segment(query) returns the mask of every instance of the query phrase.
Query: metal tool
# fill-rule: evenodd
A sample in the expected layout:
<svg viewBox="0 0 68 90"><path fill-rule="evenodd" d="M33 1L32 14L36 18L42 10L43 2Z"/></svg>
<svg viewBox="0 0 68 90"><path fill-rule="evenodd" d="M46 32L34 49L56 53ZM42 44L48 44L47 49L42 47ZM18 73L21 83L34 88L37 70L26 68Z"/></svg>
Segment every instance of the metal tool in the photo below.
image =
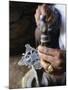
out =
<svg viewBox="0 0 68 90"><path fill-rule="evenodd" d="M26 49L26 50L21 59L18 63L18 65L23 65L28 66L28 68L32 67L33 65L35 69L41 69L42 68L40 63L40 59L38 53L38 51L30 46L31 45L27 44L25 45Z"/></svg>
<svg viewBox="0 0 68 90"><path fill-rule="evenodd" d="M48 26L47 17L41 15L40 18L40 28L41 34L41 38L40 42L41 40L41 45L44 46L48 47L49 45L50 37L49 39L48 30ZM53 72L53 68L51 64L49 63L47 63L49 67L47 68L46 72L48 73L52 73Z"/></svg>
<svg viewBox="0 0 68 90"><path fill-rule="evenodd" d="M49 41L48 28L47 18L46 17L41 15L40 18L40 25L41 37L41 45L44 46L48 46Z"/></svg>

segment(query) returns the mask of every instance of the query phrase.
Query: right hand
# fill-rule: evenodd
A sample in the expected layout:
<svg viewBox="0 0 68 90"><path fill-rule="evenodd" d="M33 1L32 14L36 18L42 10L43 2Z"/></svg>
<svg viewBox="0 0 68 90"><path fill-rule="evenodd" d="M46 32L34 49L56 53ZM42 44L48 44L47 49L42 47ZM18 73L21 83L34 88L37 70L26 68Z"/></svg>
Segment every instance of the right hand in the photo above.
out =
<svg viewBox="0 0 68 90"><path fill-rule="evenodd" d="M65 65L64 67L65 63L65 59L63 58L65 58L64 53L64 51L59 49L47 48L48 47L38 46L38 52L41 60L40 61L41 64L45 71L47 71L49 67L50 68L51 68L52 73L53 72L53 74L57 74L60 73L60 74L64 72ZM52 66L53 67L53 71L52 70Z"/></svg>

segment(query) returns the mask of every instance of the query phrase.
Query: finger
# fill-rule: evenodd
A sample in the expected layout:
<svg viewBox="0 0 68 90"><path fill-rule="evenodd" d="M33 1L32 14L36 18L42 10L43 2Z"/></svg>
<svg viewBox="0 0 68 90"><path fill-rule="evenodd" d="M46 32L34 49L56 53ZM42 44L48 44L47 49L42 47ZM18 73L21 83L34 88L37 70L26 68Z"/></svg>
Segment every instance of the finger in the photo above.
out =
<svg viewBox="0 0 68 90"><path fill-rule="evenodd" d="M43 4L41 7L41 14L43 15L47 15L47 14L49 10L49 8L47 4Z"/></svg>
<svg viewBox="0 0 68 90"><path fill-rule="evenodd" d="M38 8L36 10L36 15L39 16L40 14L40 6L38 6Z"/></svg>
<svg viewBox="0 0 68 90"><path fill-rule="evenodd" d="M61 67L62 61L58 58L51 56L43 54L39 52L39 54L40 58L46 62L50 63L55 69L60 69Z"/></svg>
<svg viewBox="0 0 68 90"><path fill-rule="evenodd" d="M39 53L40 52L44 54L54 56L59 57L60 55L60 50L51 48L44 47L40 45L41 46L38 46Z"/></svg>
<svg viewBox="0 0 68 90"><path fill-rule="evenodd" d="M50 64L41 59L40 62L42 66L45 70L45 72L48 68Z"/></svg>
<svg viewBox="0 0 68 90"><path fill-rule="evenodd" d="M34 16L35 16L36 24L38 25L40 18L40 6L38 6L38 9L37 7L36 12Z"/></svg>
<svg viewBox="0 0 68 90"><path fill-rule="evenodd" d="M35 19L37 27L39 24L40 16L37 16L35 13Z"/></svg>
<svg viewBox="0 0 68 90"><path fill-rule="evenodd" d="M54 58L55 57L51 56L38 52L41 59L42 59L47 62L52 63L54 59Z"/></svg>
<svg viewBox="0 0 68 90"><path fill-rule="evenodd" d="M46 14L45 9L45 5L44 3L41 7L40 12L41 10L41 15L45 16Z"/></svg>

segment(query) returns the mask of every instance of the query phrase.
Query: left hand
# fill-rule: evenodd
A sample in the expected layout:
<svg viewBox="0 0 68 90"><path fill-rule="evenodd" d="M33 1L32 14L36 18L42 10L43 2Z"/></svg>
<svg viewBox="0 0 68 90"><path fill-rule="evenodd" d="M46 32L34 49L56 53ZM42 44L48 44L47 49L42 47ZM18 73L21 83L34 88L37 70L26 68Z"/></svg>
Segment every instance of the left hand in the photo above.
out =
<svg viewBox="0 0 68 90"><path fill-rule="evenodd" d="M35 15L34 15L37 27L39 25L40 15L45 16L49 16L50 12L50 9L48 5L47 4L44 4L40 5L37 7ZM49 22L50 17L48 20Z"/></svg>
<svg viewBox="0 0 68 90"><path fill-rule="evenodd" d="M46 69L50 63L56 72L57 70L56 74L58 71L58 73L62 72L60 71L63 70L65 61L64 58L64 51L60 50L61 49L56 49L48 48L43 46L39 46L38 48L38 52L41 60L40 62L45 71L46 71ZM49 64L47 64L48 61Z"/></svg>

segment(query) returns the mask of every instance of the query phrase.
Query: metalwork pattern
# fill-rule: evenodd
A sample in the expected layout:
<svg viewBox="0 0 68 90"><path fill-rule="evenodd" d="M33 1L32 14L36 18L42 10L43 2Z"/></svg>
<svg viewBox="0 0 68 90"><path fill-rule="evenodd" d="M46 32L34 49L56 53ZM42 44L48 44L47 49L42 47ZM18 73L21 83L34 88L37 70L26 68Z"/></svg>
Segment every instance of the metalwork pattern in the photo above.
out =
<svg viewBox="0 0 68 90"><path fill-rule="evenodd" d="M26 49L25 53L22 54L22 58L21 59L18 63L18 65L23 65L28 66L28 68L32 67L33 65L35 69L41 69L40 59L38 53L37 49L33 48L28 44L25 45Z"/></svg>

